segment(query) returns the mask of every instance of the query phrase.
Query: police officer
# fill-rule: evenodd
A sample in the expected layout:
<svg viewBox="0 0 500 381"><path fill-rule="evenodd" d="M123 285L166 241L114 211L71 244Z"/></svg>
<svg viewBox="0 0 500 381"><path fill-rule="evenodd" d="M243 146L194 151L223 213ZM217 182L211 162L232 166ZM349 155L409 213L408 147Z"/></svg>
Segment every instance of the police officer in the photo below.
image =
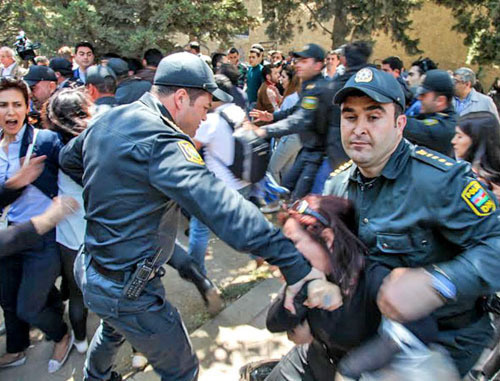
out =
<svg viewBox="0 0 500 381"><path fill-rule="evenodd" d="M298 155L293 166L283 179L282 185L292 191L292 198L301 198L310 192L317 172L325 154L325 145L329 119L331 114L333 94L329 85L329 81L322 76L322 72L325 55L324 51L320 46L311 43L305 46L302 51L293 53L298 60L295 66L297 76L303 80L300 98L295 107L287 110L272 113L256 110L251 111L249 115L255 118L254 122L274 122L256 130L257 134L262 137L277 138L295 133L299 133L300 138L303 148Z"/></svg>
<svg viewBox="0 0 500 381"><path fill-rule="evenodd" d="M404 113L404 97L400 86L391 75L371 68L364 68L349 80L341 91L336 94L335 102L341 105L341 138L345 150L352 162L332 175L325 185L325 193L346 197L354 203L359 237L367 246L370 258L394 269L384 282L378 294L378 304L381 312L389 318L399 321L409 321L433 313L439 323L439 333L435 340L448 350L462 376L473 366L492 334L489 317L475 305L478 297L500 290L500 227L498 223L500 216L494 196L479 183L467 163L455 161L430 149L413 145L402 138L407 119Z"/></svg>
<svg viewBox="0 0 500 381"><path fill-rule="evenodd" d="M404 130L404 137L411 141L412 143L424 146L448 156L454 157L451 141L455 133L455 129L457 117L452 104L454 92L454 86L451 77L446 71L435 69L427 72L422 83L417 89L417 96L421 103L421 113L415 116L408 117L406 126Z"/></svg>
<svg viewBox="0 0 500 381"><path fill-rule="evenodd" d="M171 55L162 60L156 72L152 89L137 102L114 108L91 122L89 128L65 147L60 156L61 167L74 177L80 176L83 180L87 225L85 244L88 253L80 257L75 266L81 280L85 303L103 319L91 344L84 371L85 380L105 380L109 377L113 359L124 338L145 355L163 380L196 380L198 373L198 363L178 312L166 299L162 283L155 274L161 264L168 260L174 247L179 211L177 203L205 224L220 237L236 249L257 254L280 268L289 284L287 304L293 308L292 297L308 279L320 276L285 237L262 216L258 209L231 190L209 172L193 145L191 138L211 106L212 93L219 100L230 101L232 97L217 88L210 68L197 56L185 52ZM140 293L135 292L137 284L146 286Z"/></svg>

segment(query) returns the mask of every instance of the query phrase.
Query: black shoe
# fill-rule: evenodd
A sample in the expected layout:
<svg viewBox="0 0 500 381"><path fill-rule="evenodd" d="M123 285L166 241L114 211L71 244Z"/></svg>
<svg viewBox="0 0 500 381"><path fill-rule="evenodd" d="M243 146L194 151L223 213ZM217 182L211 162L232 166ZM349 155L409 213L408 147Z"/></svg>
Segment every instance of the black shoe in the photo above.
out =
<svg viewBox="0 0 500 381"><path fill-rule="evenodd" d="M202 273L194 262L190 262L189 264L178 270L181 277L193 283L197 288L205 303L210 314L213 315L217 314L222 309L223 303L219 291L212 281Z"/></svg>
<svg viewBox="0 0 500 381"><path fill-rule="evenodd" d="M118 373L114 371L112 371L111 374L111 376L108 381L122 381L122 376Z"/></svg>
<svg viewBox="0 0 500 381"><path fill-rule="evenodd" d="M343 376L356 380L360 378L363 373L379 370L389 364L397 353L401 351L401 349L399 345L387 335L378 335L361 346L353 350L343 357L338 366L338 372Z"/></svg>

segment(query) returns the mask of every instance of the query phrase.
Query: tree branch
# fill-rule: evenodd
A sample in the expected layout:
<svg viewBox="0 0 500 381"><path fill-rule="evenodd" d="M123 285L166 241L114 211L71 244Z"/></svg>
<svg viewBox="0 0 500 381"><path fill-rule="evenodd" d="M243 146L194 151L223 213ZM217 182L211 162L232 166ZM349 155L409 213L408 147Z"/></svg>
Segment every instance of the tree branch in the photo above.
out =
<svg viewBox="0 0 500 381"><path fill-rule="evenodd" d="M315 21L320 27L322 29L327 33L331 35L333 34L333 30L331 31L326 28L321 22L311 7L307 4L307 0L303 1L303 0L299 1L306 7Z"/></svg>

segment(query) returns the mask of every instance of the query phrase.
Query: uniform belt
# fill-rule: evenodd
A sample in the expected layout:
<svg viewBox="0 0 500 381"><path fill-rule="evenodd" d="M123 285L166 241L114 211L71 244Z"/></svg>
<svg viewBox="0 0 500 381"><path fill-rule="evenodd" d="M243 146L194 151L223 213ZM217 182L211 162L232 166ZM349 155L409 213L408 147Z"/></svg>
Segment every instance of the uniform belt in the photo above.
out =
<svg viewBox="0 0 500 381"><path fill-rule="evenodd" d="M127 272L118 270L110 270L102 266L96 261L92 258L90 262L91 266L99 273L105 277L115 281L119 283L124 283L125 277L125 276Z"/></svg>

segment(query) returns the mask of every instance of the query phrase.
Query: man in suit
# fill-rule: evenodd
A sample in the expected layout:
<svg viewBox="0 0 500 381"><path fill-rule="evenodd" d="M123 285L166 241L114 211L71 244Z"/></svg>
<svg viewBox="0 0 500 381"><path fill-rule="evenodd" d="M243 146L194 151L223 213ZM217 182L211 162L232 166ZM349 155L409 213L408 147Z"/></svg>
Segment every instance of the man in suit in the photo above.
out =
<svg viewBox="0 0 500 381"><path fill-rule="evenodd" d="M0 62L2 66L0 73L0 77L23 77L27 71L18 65L14 57L14 50L6 46L0 47Z"/></svg>

